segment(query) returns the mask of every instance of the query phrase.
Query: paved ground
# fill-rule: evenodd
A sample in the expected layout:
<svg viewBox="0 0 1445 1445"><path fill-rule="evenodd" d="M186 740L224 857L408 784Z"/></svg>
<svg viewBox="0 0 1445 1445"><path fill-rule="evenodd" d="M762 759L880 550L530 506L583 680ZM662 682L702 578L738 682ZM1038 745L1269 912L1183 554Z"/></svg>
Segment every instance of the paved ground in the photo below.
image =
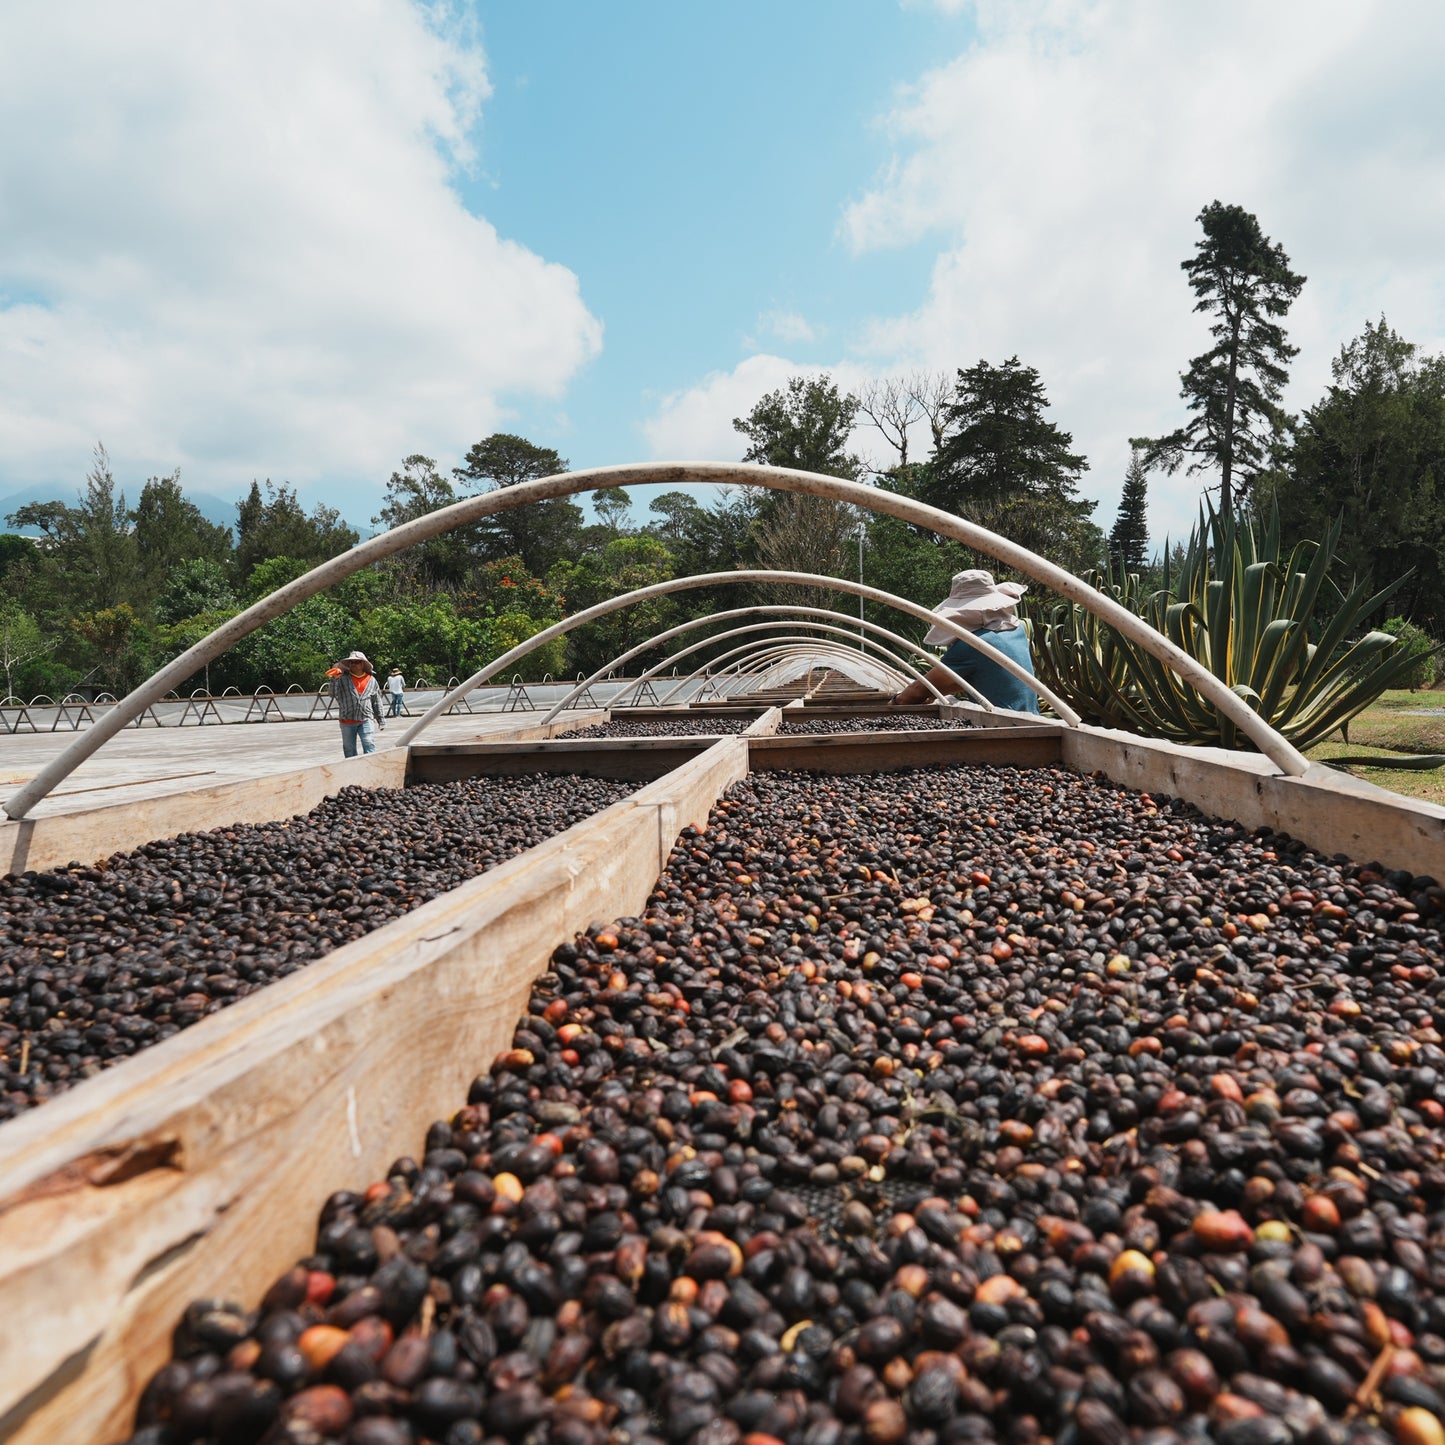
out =
<svg viewBox="0 0 1445 1445"><path fill-rule="evenodd" d="M324 763L342 757L339 728L333 721L297 722L124 730L85 762L33 811L35 817L176 792ZM75 739L75 732L0 735L0 796L24 782ZM422 735L421 742L457 742L494 735L541 720L541 712L457 714L441 718ZM411 720L399 717L380 738L382 748L395 745Z"/></svg>

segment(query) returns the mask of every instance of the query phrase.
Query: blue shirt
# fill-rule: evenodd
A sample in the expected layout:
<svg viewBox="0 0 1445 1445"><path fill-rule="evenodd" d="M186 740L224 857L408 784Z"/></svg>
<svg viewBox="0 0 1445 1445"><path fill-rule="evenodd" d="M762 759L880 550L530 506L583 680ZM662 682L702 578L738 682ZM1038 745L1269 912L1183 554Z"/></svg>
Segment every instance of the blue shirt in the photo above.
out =
<svg viewBox="0 0 1445 1445"><path fill-rule="evenodd" d="M996 706L1032 713L1039 713L1037 694L998 664L983 655L961 639L956 639L942 655L942 663L971 685ZM1030 675L1034 675L1027 629L1021 624L1010 631L974 633L981 639L1020 664Z"/></svg>

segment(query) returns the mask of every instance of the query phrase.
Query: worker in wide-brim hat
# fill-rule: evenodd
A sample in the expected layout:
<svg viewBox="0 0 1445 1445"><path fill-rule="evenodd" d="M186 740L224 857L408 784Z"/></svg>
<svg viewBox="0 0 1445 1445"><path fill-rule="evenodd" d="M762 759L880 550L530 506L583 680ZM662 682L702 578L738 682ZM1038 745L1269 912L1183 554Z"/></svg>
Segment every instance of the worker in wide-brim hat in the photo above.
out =
<svg viewBox="0 0 1445 1445"><path fill-rule="evenodd" d="M1034 673L1027 627L1017 613L1018 602L1027 589L1025 583L997 582L989 571L973 568L954 575L949 596L932 609L934 614L962 626L1020 665L1031 677ZM974 687L995 706L1026 712L1038 713L1037 693L998 663L976 650L950 630L934 624L923 639L926 646L950 645L927 677L943 694L961 691L951 672ZM921 679L910 684L892 700L900 704L923 702L933 694Z"/></svg>
<svg viewBox="0 0 1445 1445"><path fill-rule="evenodd" d="M349 758L357 755L358 745L364 754L376 752L376 734L385 728L381 704L381 690L377 682L373 665L362 651L353 651L327 672L332 699L336 700L341 729L344 756Z"/></svg>
<svg viewBox="0 0 1445 1445"><path fill-rule="evenodd" d="M403 713L406 682L401 668L394 666L390 671L384 687L389 703L389 716L398 716Z"/></svg>

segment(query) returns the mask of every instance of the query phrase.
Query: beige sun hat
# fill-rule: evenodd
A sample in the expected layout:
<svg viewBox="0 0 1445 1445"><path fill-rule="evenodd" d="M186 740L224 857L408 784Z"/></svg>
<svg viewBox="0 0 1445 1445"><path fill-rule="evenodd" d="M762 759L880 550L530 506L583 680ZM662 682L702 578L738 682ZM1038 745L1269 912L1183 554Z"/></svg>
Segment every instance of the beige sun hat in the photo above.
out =
<svg viewBox="0 0 1445 1445"><path fill-rule="evenodd" d="M349 668L352 663L359 662L364 664L367 671L374 673L374 667L364 653L358 650L353 650L347 657L337 664L341 668Z"/></svg>
<svg viewBox="0 0 1445 1445"><path fill-rule="evenodd" d="M1017 602L1027 589L1026 585L1014 582L997 583L989 571L972 568L954 575L949 596L932 609L935 614L946 618L971 631L1009 631L1020 625L1017 615ZM926 645L944 645L956 640L955 634L934 624L923 639Z"/></svg>

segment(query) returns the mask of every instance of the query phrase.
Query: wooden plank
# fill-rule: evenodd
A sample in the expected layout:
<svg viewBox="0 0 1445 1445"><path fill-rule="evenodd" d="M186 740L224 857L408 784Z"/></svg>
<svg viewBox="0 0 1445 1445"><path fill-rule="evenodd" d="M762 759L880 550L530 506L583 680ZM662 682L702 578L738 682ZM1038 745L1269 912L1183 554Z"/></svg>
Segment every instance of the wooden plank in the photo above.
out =
<svg viewBox="0 0 1445 1445"><path fill-rule="evenodd" d="M956 731L853 733L828 736L799 735L749 739L751 767L759 771L783 769L845 773L885 771L944 764L984 764L1023 767L1057 765L1061 760L1057 729L1050 728L1001 730L973 729Z"/></svg>
<svg viewBox="0 0 1445 1445"><path fill-rule="evenodd" d="M592 921L640 912L680 826L703 822L717 793L747 772L746 743L729 737L665 778L550 841L0 1128L0 1318L25 1321L25 1330L8 1333L0 1389L0 1437L25 1442L114 1439L127 1433L139 1388L168 1355L171 1330L187 1302L202 1295L254 1300L271 1279L311 1247L316 1209L330 1191L379 1178L394 1156L414 1150L429 1122L462 1106L468 1083L510 1039L531 982L556 944Z"/></svg>
<svg viewBox="0 0 1445 1445"><path fill-rule="evenodd" d="M346 786L385 788L402 786L408 762L404 750L390 749L368 755L147 798L85 807L17 822L6 820L0 826L0 863L5 873L49 869L77 861L88 864L158 839L230 824L272 822L305 813ZM538 723L521 724L489 737L516 741L551 738L560 730L606 720L608 712L596 709L544 727Z"/></svg>
<svg viewBox="0 0 1445 1445"><path fill-rule="evenodd" d="M619 720L662 721L673 719L685 720L704 719L712 717L733 720L741 713L752 712L756 718L763 716L769 709L761 706L755 701L749 700L746 704L733 709L709 702L697 707L686 704L671 705L664 707L623 707L612 715Z"/></svg>
<svg viewBox="0 0 1445 1445"><path fill-rule="evenodd" d="M518 744L480 743L412 746L407 781L415 783L447 782L475 776L504 776L533 773L574 773L621 780L650 782L706 751L710 741L703 737L672 738L566 739Z"/></svg>
<svg viewBox="0 0 1445 1445"><path fill-rule="evenodd" d="M1260 754L1187 747L1084 726L1078 729L1059 728L1063 763L1081 771L1099 771L1132 788L1180 797L1212 815L1236 820L1248 827L1266 826L1291 835L1327 854L1343 853L1361 862L1378 861L1388 866L1445 879L1445 808L1397 794L1320 765L1303 778L1284 777Z"/></svg>
<svg viewBox="0 0 1445 1445"><path fill-rule="evenodd" d="M157 839L234 823L261 823L287 818L306 812L345 786L399 787L405 779L405 751L394 750L348 759L340 759L318 766L142 799L0 824L0 859L7 874L52 868L76 861L88 864Z"/></svg>
<svg viewBox="0 0 1445 1445"><path fill-rule="evenodd" d="M802 712L805 708L808 719L852 719L861 717L880 718L907 716L937 717L953 710L934 702L919 704L880 706L876 704L868 705L856 703L808 702L798 699L788 705L789 709Z"/></svg>

